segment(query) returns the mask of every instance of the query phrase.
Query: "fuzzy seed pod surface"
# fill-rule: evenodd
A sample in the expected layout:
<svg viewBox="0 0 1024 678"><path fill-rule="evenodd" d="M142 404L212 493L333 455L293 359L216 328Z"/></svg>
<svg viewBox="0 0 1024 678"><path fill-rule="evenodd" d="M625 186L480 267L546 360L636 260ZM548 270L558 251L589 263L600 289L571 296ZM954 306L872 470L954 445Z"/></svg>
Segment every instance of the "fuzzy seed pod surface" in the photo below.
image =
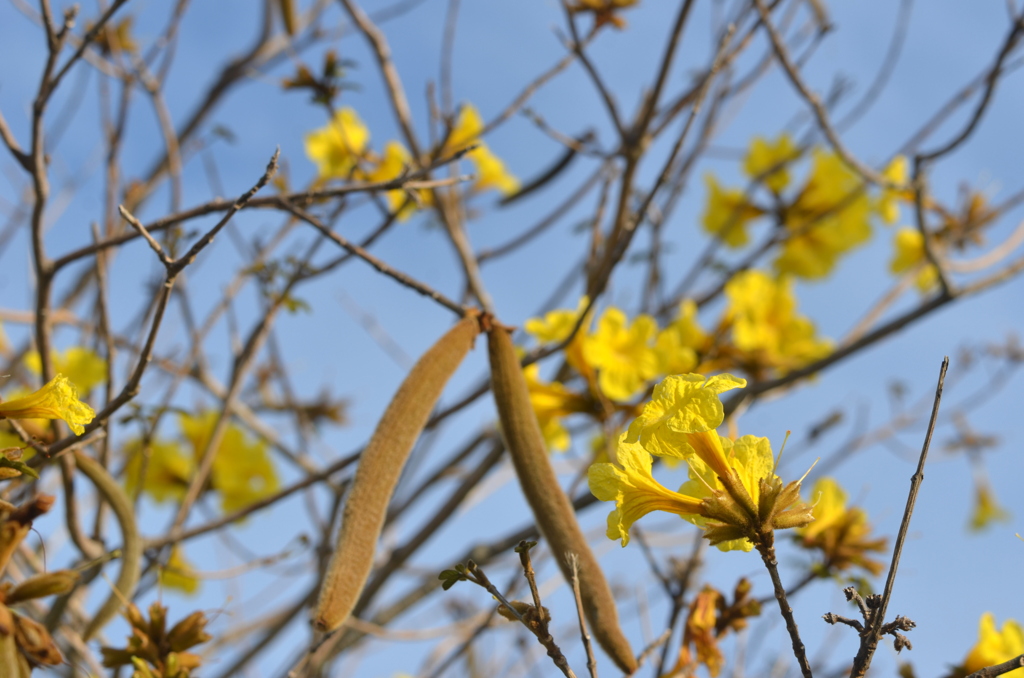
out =
<svg viewBox="0 0 1024 678"><path fill-rule="evenodd" d="M566 580L571 581L572 569L566 556L573 552L579 556L579 578L583 607L595 639L623 672L632 673L637 669L637 663L628 641L622 633L613 596L600 567L576 520L572 505L559 483L551 464L539 425L529 398L528 387L508 331L494 325L488 333L488 345L492 376L492 390L499 414L502 432L522 488L542 534L547 541Z"/></svg>
<svg viewBox="0 0 1024 678"><path fill-rule="evenodd" d="M314 622L318 631L329 632L341 626L352 612L370 574L377 542L383 527L387 508L407 458L424 427L445 385L469 351L479 331L477 315L470 314L459 322L421 356L399 388L379 422L371 439L362 454L344 508L337 546L325 575Z"/></svg>

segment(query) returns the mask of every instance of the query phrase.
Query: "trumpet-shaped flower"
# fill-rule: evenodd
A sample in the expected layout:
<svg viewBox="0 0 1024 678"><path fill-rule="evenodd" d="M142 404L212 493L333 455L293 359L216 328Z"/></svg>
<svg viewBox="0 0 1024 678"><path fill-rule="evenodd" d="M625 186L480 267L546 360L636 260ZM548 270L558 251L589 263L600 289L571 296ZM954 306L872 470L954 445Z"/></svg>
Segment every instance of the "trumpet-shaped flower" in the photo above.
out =
<svg viewBox="0 0 1024 678"><path fill-rule="evenodd" d="M507 196L518 191L520 184L517 178L507 170L504 162L490 150L488 146L482 144L466 156L475 164L477 177L474 185L475 189L481 191L493 189L498 191Z"/></svg>
<svg viewBox="0 0 1024 678"><path fill-rule="evenodd" d="M626 442L626 435L620 439L616 454L617 463L594 463L587 472L590 490L601 501L615 501L616 507L608 516L606 533L609 539L620 539L622 546L627 546L629 539L629 529L633 523L652 511L659 510L690 518L700 511L700 500L668 489L652 477L652 456L637 442Z"/></svg>
<svg viewBox="0 0 1024 678"><path fill-rule="evenodd" d="M773 143L761 137L754 137L744 163L744 170L751 179L760 179L774 194L779 194L789 185L790 177L787 166L799 157L800 152L788 134L782 133Z"/></svg>
<svg viewBox="0 0 1024 678"><path fill-rule="evenodd" d="M912 200L912 194L908 191L889 188L883 188L875 206L876 211L884 223L891 225L899 219L899 200ZM901 155L895 157L883 173L884 177L895 184L902 185L907 184L907 158Z"/></svg>
<svg viewBox="0 0 1024 678"><path fill-rule="evenodd" d="M976 484L975 493L975 505L968 526L971 531L979 532L984 530L993 523L1010 521L1011 515L998 504L990 486L985 482L981 481Z"/></svg>
<svg viewBox="0 0 1024 678"><path fill-rule="evenodd" d="M907 227L899 229L895 234L893 241L894 253L889 266L892 273L896 275L917 271L914 280L916 286L920 292L925 293L934 287L938 279L937 271L933 265L927 262L923 236L919 230Z"/></svg>
<svg viewBox="0 0 1024 678"><path fill-rule="evenodd" d="M181 546L174 546L166 565L159 570L158 579L162 587L179 591L189 595L199 592L200 582L195 573L193 566L183 557Z"/></svg>
<svg viewBox="0 0 1024 678"><path fill-rule="evenodd" d="M886 548L886 538L869 538L871 530L866 513L860 508L846 508L847 495L834 479L826 477L818 480L812 489L814 522L795 530L795 539L805 549L821 551L825 558L826 567L841 571L857 565L876 576L884 570L884 564L867 556L869 552L884 552Z"/></svg>
<svg viewBox="0 0 1024 678"><path fill-rule="evenodd" d="M641 390L647 382L658 374L659 362L658 355L652 345L657 329L656 321L649 316L643 315L637 317L631 325L627 324L625 313L612 306L606 310L598 321L596 332L585 337L582 348L585 361L598 370L598 384L603 394L612 400L627 401Z"/></svg>
<svg viewBox="0 0 1024 678"><path fill-rule="evenodd" d="M55 372L63 374L83 393L87 393L106 380L106 360L98 355L91 349L84 347L72 347L62 352L53 352L51 360ZM33 350L27 353L24 359L25 366L36 375L41 374L42 370L41 358L38 352Z"/></svg>
<svg viewBox="0 0 1024 678"><path fill-rule="evenodd" d="M681 374L695 371L699 361L698 353L707 350L708 337L697 321L697 306L691 298L681 302L678 315L671 323L658 333L655 345L660 364L659 374Z"/></svg>
<svg viewBox="0 0 1024 678"><path fill-rule="evenodd" d="M445 145L446 153L453 153L474 143L477 147L465 156L475 165L477 178L473 188L480 190L496 189L506 195L512 194L518 190L519 182L505 167L504 162L490 151L489 147L479 138L484 129L483 122L478 110L472 104L465 104L460 108L460 113Z"/></svg>
<svg viewBox="0 0 1024 678"><path fill-rule="evenodd" d="M744 361L755 372L767 369L776 369L784 373L828 355L832 348L831 341L817 337L813 322L796 312L797 303L792 290L792 280L788 278L774 280L763 272L752 270L737 275L726 284L725 293L729 303L726 314L731 323L732 341L735 347L746 354Z"/></svg>
<svg viewBox="0 0 1024 678"><path fill-rule="evenodd" d="M215 452L210 485L220 493L222 510L226 513L245 507L277 490L278 484L276 471L263 442L251 440L247 434L235 424L228 424L220 445ZM196 460L204 452L217 420L218 414L212 410L195 416L182 415L179 420L183 436L192 446Z"/></svg>
<svg viewBox="0 0 1024 678"><path fill-rule="evenodd" d="M15 419L63 419L75 434L81 435L84 431L84 425L90 423L95 416L94 409L79 400L75 386L62 374L58 374L51 381L38 390L25 396L0 403L0 418Z"/></svg>
<svg viewBox="0 0 1024 678"><path fill-rule="evenodd" d="M723 550L750 550L756 541L766 544L772 530L804 525L811 520L810 507L800 503L798 482L784 486L774 473L774 460L768 439L745 436L734 442L720 437L715 429L725 417L719 395L746 382L726 374L710 377L692 374L669 376L655 388L653 398L619 441L616 463L592 464L589 475L591 491L601 500L617 502L608 520L608 537L628 541L628 526L653 509L675 513L704 529L706 538ZM690 480L675 492L661 486L651 475L652 455L685 459L689 467Z"/></svg>
<svg viewBox="0 0 1024 678"><path fill-rule="evenodd" d="M800 482L784 485L774 473L774 461L769 440L749 435L734 441L721 437L715 429L725 417L718 394L746 383L728 374L707 378L697 375L669 376L654 388L654 396L617 444L616 463L595 464L590 467L590 491L601 501L615 501L615 508L608 517L608 538L628 541L629 525L653 510L669 511L705 529L705 538L723 550L738 549L748 551L757 544L767 544L773 530L803 525L811 520L810 507L800 502ZM651 476L651 455L684 459L689 466L690 479L676 492L666 489Z"/></svg>
<svg viewBox="0 0 1024 678"><path fill-rule="evenodd" d="M997 630L994 615L988 612L982 615L979 625L979 638L977 643L969 652L963 663L963 670L967 674L1001 663L1024 653L1024 628L1012 619L1006 621L1001 630ZM1010 678L1024 678L1024 667L1002 674Z"/></svg>
<svg viewBox="0 0 1024 678"><path fill-rule="evenodd" d="M369 131L353 108L345 107L338 110L332 120L324 127L307 134L305 138L305 149L307 156L317 164L319 177L323 179L348 178L366 151L370 136Z"/></svg>
<svg viewBox="0 0 1024 678"><path fill-rule="evenodd" d="M560 343L566 340L576 325L581 315L589 303L589 299L585 296L580 299L576 310L558 309L546 313L543 318L530 318L524 324L524 330L542 343ZM579 373L588 379L593 376L593 370L587 365L583 355L583 338L589 322L589 318L581 325L581 329L564 350L568 363Z"/></svg>
<svg viewBox="0 0 1024 678"><path fill-rule="evenodd" d="M396 141L389 141L385 146L382 157L371 157L373 164L365 173L365 180L372 182L382 182L397 179L410 166L411 156L402 144ZM416 202L408 197L407 191L399 190L387 191L386 196L392 211L397 211L397 220L402 221L408 219L416 209ZM430 191L421 191L419 195L422 203L430 199Z"/></svg>
<svg viewBox="0 0 1024 678"><path fill-rule="evenodd" d="M776 271L812 279L823 278L830 273L841 256L870 239L872 206L861 179L834 153L819 150L814 153L811 175L804 187L792 204L784 212L784 223L790 234L774 264Z"/></svg>
<svg viewBox="0 0 1024 678"><path fill-rule="evenodd" d="M136 439L125 444L125 453L128 459L125 469L124 476L128 492L135 493L139 488L151 496L154 501L160 503L170 500L179 500L184 497L195 468L192 458L182 450L176 442L153 440L144 445L141 440Z"/></svg>
<svg viewBox="0 0 1024 678"><path fill-rule="evenodd" d="M747 226L750 222L764 214L764 210L749 202L743 192L738 189L723 189L713 175L707 174L704 179L708 190L707 204L701 221L705 231L720 238L728 247L737 248L745 246L749 240Z"/></svg>

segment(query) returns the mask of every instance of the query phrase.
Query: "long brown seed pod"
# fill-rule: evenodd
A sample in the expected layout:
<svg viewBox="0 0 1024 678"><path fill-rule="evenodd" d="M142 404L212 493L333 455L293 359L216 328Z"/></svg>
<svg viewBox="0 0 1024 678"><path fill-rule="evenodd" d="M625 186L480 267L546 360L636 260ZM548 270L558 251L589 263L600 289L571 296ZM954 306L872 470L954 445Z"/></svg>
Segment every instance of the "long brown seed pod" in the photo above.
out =
<svg viewBox="0 0 1024 678"><path fill-rule="evenodd" d="M492 377L492 390L500 417L502 432L522 488L542 534L547 541L566 580L572 581L572 570L567 557L571 552L577 554L579 561L578 575L585 613L597 641L623 672L632 673L637 669L637 663L629 643L622 633L613 596L601 569L578 524L571 503L561 487L553 470L538 422L530 401L527 385L509 333L495 324L488 332L488 346Z"/></svg>
<svg viewBox="0 0 1024 678"><path fill-rule="evenodd" d="M345 622L357 602L371 571L376 545L384 524L386 510L406 460L420 434L446 383L467 354L479 332L478 317L472 313L458 323L421 356L399 388L379 422L370 441L362 453L345 505L336 549L329 564L322 586L314 623L317 629L326 632L333 631Z"/></svg>

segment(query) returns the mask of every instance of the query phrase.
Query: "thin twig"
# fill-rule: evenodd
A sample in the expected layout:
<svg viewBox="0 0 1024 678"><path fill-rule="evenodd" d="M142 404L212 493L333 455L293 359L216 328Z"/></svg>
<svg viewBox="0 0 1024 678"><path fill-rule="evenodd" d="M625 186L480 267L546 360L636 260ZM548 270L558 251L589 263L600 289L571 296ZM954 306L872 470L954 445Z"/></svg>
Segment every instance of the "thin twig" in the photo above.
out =
<svg viewBox="0 0 1024 678"><path fill-rule="evenodd" d="M937 419L946 374L949 364L949 358L945 357L942 362L931 413L917 468L911 479L911 486L902 520L894 546L893 554L884 589L877 609L872 610L871 625L862 636L861 645L855 658L851 672L851 678L863 678L870 666L871 660L879 642L883 635L882 630L887 606L890 600L900 559L920 486L924 478L924 468Z"/></svg>
<svg viewBox="0 0 1024 678"><path fill-rule="evenodd" d="M572 570L571 581L578 619L581 638L584 646L587 659L587 666L589 674L592 678L597 678L597 663L593 653L590 634L587 629L583 607L578 574L579 563L577 554L572 553L566 555L570 563Z"/></svg>

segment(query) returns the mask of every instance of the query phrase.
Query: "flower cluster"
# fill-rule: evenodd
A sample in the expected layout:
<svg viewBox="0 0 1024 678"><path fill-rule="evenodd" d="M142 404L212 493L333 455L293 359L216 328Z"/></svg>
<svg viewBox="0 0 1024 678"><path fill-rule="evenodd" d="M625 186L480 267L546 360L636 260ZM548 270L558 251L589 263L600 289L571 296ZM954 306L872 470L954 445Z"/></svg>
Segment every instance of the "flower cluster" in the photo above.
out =
<svg viewBox="0 0 1024 678"><path fill-rule="evenodd" d="M157 502L183 499L196 467L208 443L218 416L213 410L193 415L184 414L179 417L180 439L171 441L155 439L145 443L139 440L130 441L124 448L128 461L125 472L126 482L130 493L140 489ZM209 490L218 492L222 511L227 513L243 508L276 491L278 484L276 471L268 453L265 443L251 439L237 424L229 424L220 445L215 451Z"/></svg>
<svg viewBox="0 0 1024 678"><path fill-rule="evenodd" d="M133 603L129 603L125 611L125 616L131 627L131 634L124 649L107 647L101 648L104 667L132 666L135 670L133 677L138 678L190 678L192 670L202 666L202 657L187 650L213 639L204 629L208 622L203 612L199 611L190 614L169 629L167 627L167 608L159 602L154 602L149 609L148 621Z"/></svg>
<svg viewBox="0 0 1024 678"><path fill-rule="evenodd" d="M749 225L764 216L774 215L784 232L774 266L777 273L809 279L820 279L831 273L841 257L866 242L871 237L873 217L889 224L898 218L897 200L907 198L906 192L888 190L873 198L860 176L850 169L836 153L820 149L812 149L810 173L798 190L786 193L792 182L790 166L802 158L803 152L784 134L774 141L754 138L743 164L744 172L753 182L749 191L722 188L712 175L706 175L708 195L702 221L705 230L719 238L730 248L745 247L750 242ZM886 170L886 177L898 185L906 182L906 160L898 157ZM770 207L754 201L758 186L764 186L772 195Z"/></svg>
<svg viewBox="0 0 1024 678"><path fill-rule="evenodd" d="M847 495L833 478L821 478L815 484L812 490L814 522L795 531L794 538L800 546L806 549L820 551L825 558L819 573L825 577L833 571L841 571L857 566L876 576L884 570L884 564L867 556L871 552L884 552L887 547L885 538L869 538L871 527L867 521L867 515L861 508L846 508Z"/></svg>
<svg viewBox="0 0 1024 678"><path fill-rule="evenodd" d="M924 199L924 208L937 217L939 226L927 234L932 254L940 260L952 250L964 250L970 245L982 244L984 229L993 222L1000 213L999 209L991 207L984 196L977 192L968 192L961 206L956 210L949 209L929 198ZM893 254L889 264L890 272L899 276L911 276L916 288L923 294L934 290L939 280L939 274L934 263L930 261L925 250L925 237L918 228L902 227L893 234Z"/></svg>
<svg viewBox="0 0 1024 678"><path fill-rule="evenodd" d="M369 147L370 131L352 108L344 107L336 112L333 119L325 126L308 134L305 139L306 154L317 166L320 180L340 179L373 182L387 182L402 177L412 165L412 156L403 144L395 140L388 141L380 153L375 152ZM465 103L461 109L453 127L443 146L433 157L449 156L469 146L476 146L464 156L474 165L476 177L472 190L481 191L495 189L507 195L518 191L518 180L507 171L504 164L479 137L484 129L480 114L474 106ZM419 206L432 204L432 193L426 190L418 191L414 196L402 190L392 190L385 193L389 204L400 220L408 218Z"/></svg>
<svg viewBox="0 0 1024 678"><path fill-rule="evenodd" d="M615 502L615 508L608 517L607 536L628 544L630 526L649 512L657 510L673 513L703 528L705 538L722 550L771 548L774 530L804 526L813 519L810 506L800 500L800 481L784 484L774 473L775 462L768 439L746 435L734 441L719 435L716 429L725 419L719 396L723 392L746 385L746 381L725 373L707 378L698 374L669 376L656 387L651 400L621 438L613 462L592 464L588 473L590 489L599 500ZM688 464L690 480L675 492L663 486L652 477L652 456L680 459Z"/></svg>
<svg viewBox="0 0 1024 678"><path fill-rule="evenodd" d="M648 393L652 382L669 375L739 369L758 379L787 373L830 354L832 342L817 335L813 322L798 313L791 277L774 278L753 269L736 275L725 287L726 307L714 331L707 331L699 324L697 305L690 299L682 301L674 318L661 328L652 316L641 314L630 320L622 310L610 306L598 318L593 328L587 318L564 350L566 362L588 385L585 393L576 392L561 384L543 382L535 366L527 374L534 406L550 447L561 450L568 446L568 435L559 420L573 413L588 413L600 418L611 409L632 413L637 395ZM544 344L563 343L576 326L587 303L584 298L576 310L559 309L524 323L525 331Z"/></svg>

